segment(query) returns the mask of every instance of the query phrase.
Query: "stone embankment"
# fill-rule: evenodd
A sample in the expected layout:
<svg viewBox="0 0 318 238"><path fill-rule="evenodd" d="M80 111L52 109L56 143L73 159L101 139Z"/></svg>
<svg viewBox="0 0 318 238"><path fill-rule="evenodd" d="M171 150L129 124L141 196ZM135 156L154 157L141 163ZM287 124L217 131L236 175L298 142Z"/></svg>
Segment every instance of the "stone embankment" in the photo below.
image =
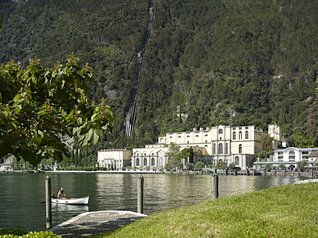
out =
<svg viewBox="0 0 318 238"><path fill-rule="evenodd" d="M56 226L51 229L54 233L60 235L64 238L65 237L85 237L97 234L103 233L117 229L123 226L133 222L140 218L146 217L147 215L142 214L129 211L111 211L106 211L86 212L79 215L61 224Z"/></svg>

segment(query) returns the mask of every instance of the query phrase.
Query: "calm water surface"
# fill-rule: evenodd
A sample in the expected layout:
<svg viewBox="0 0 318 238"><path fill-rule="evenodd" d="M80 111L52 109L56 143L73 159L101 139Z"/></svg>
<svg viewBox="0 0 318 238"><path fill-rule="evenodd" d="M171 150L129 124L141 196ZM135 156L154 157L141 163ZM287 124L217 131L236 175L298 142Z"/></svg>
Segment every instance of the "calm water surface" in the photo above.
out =
<svg viewBox="0 0 318 238"><path fill-rule="evenodd" d="M107 174L103 173L93 174L55 174L49 174L51 178L52 184L52 192L56 193L62 185L63 186L67 196L76 197L90 195L89 206L74 206L56 205L52 204L53 220L53 226L65 221L83 212L103 210L122 210L137 211L137 182L139 175L135 174ZM45 178L48 174L15 173L16 174L2 173L0 176L0 227L12 228L19 227L28 230L45 230L45 205L43 202L45 199ZM144 213L149 214L155 211L189 205L212 198L212 176L208 175L180 175L146 174L144 177ZM304 178L291 177L234 176L219 176L220 197L254 191L274 186L285 185L289 184Z"/></svg>

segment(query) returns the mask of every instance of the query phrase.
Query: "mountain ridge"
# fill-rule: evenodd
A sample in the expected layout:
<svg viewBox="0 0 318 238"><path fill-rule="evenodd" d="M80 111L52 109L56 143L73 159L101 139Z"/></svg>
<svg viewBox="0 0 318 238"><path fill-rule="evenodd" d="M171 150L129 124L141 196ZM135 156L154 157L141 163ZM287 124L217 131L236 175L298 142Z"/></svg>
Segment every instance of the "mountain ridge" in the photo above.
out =
<svg viewBox="0 0 318 238"><path fill-rule="evenodd" d="M36 55L45 64L51 64L73 52L84 62L88 62L93 67L97 83L91 86L91 96L97 100L104 97L113 109L117 121L112 135L107 137L100 147L115 147L138 146L156 142L158 136L170 132L184 131L202 127L211 127L219 124L230 125L254 125L266 129L268 124L276 124L280 125L289 144L297 146L318 146L318 136L316 132L318 128L316 86L318 49L315 44L318 40L318 4L314 1L259 1L243 0L239 1L203 0L199 2L188 0L154 0L156 13L153 22L151 34L143 55L143 61L136 99L136 120L133 137L129 139L125 134L124 124L131 100L131 92L136 75L137 61L137 54L147 27L150 1L142 0L126 0L101 2L92 0L71 0L67 1L35 0L22 1L18 3L7 0L0 2L0 12L3 17L3 27L0 31L0 59L1 63L11 60L19 61L23 64Z"/></svg>

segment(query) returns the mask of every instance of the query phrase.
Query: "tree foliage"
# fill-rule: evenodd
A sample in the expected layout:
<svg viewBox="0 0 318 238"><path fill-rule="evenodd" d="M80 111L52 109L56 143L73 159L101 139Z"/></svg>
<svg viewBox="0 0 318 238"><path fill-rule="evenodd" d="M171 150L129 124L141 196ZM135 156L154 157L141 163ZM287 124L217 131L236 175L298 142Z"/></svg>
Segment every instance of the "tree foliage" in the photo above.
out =
<svg viewBox="0 0 318 238"><path fill-rule="evenodd" d="M18 159L22 158L34 165L38 164L42 159L53 158L60 162L64 157L68 155L71 147L70 141L75 139L80 146L86 146L92 144L96 144L101 138L105 132L110 130L113 121L111 109L103 102L97 105L88 98L86 84L92 80L92 70L88 65L78 66L78 59L74 56L69 56L64 64L57 63L53 66L49 68L43 67L38 59L32 59L25 68L16 63L10 62L0 66L0 157L10 154L15 155Z"/></svg>
<svg viewBox="0 0 318 238"><path fill-rule="evenodd" d="M181 166L181 159L180 146L177 145L173 143L172 142L169 146L169 151L167 153L168 161L166 165L166 169L170 170L176 168L180 168Z"/></svg>

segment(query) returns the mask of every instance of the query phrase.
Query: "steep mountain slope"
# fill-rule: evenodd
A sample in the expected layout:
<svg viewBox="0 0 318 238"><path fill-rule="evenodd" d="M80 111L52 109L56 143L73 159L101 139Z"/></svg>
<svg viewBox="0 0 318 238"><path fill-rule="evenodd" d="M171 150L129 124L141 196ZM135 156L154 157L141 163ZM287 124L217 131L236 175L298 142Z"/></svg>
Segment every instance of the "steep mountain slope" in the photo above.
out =
<svg viewBox="0 0 318 238"><path fill-rule="evenodd" d="M139 120L140 136L146 142L151 141L156 134L168 131L185 130L194 127L205 127L220 124L247 125L253 124L265 128L270 123L280 124L290 144L305 145L316 145L317 109L315 90L318 50L315 43L318 37L318 28L314 26L318 23L318 3L313 1L229 1L205 1L195 2L189 1L157 1L155 30L147 49L142 83L139 93Z"/></svg>
<svg viewBox="0 0 318 238"><path fill-rule="evenodd" d="M187 0L154 0L155 17L153 21L151 35L143 54L143 60L137 94L136 120L133 140L127 140L124 133L125 118L132 101L136 78L137 53L142 45L148 22L150 1L142 0L110 0L106 1L88 0L24 0L16 1L2 0L0 5L3 27L0 31L0 61L17 60L23 64L31 57L35 56L41 59L44 64L50 64L73 52L84 62L88 62L94 69L98 85L91 85L92 95L97 101L104 96L113 109L117 120L113 136L106 139L113 143L101 146L135 146L155 142L158 135L170 131L190 130L194 127L206 127L220 124L231 125L256 125L266 129L268 123L276 123L281 126L290 145L307 146L318 146L317 125L317 101L315 92L317 72L318 43L318 2L311 0L306 1L288 0L259 1L251 0L203 0L199 1Z"/></svg>

